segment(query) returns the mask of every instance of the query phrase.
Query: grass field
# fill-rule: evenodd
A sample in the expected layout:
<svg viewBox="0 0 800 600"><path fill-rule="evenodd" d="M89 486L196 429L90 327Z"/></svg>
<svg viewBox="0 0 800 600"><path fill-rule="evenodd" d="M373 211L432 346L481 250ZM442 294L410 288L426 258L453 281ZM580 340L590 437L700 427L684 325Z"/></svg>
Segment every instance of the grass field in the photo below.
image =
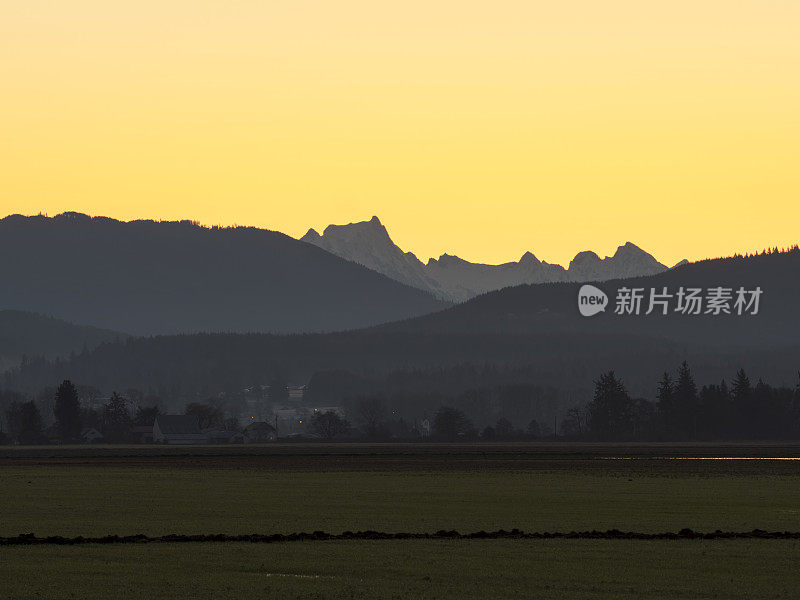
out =
<svg viewBox="0 0 800 600"><path fill-rule="evenodd" d="M0 537L26 533L72 536L186 533L277 533L360 530L427 532L455 529L462 532L517 528L528 531L564 531L614 528L644 532L677 531L685 526L699 531L800 530L800 461L748 461L668 460L663 457L732 456L798 456L800 447L772 445L748 447L724 446L344 446L309 445L225 448L73 448L7 449L0 451ZM641 541L607 540L412 540L300 542L263 545L232 543L0 547L0 582L7 581L5 598L165 597L232 598L294 597L309 598L346 597L729 598L792 597L800 578L788 565L800 545L790 540ZM97 590L83 589L90 580Z"/></svg>
<svg viewBox="0 0 800 600"><path fill-rule="evenodd" d="M796 598L800 580L796 564L800 543L791 541L660 541L656 542L573 540L526 541L492 540L458 541L439 540L435 541L286 543L282 544L198 544L65 547L61 546L0 548L0 581L5 582L2 597L17 600L39 598L125 599L224 598L433 598L482 599L490 598L649 599L746 598L751 599Z"/></svg>

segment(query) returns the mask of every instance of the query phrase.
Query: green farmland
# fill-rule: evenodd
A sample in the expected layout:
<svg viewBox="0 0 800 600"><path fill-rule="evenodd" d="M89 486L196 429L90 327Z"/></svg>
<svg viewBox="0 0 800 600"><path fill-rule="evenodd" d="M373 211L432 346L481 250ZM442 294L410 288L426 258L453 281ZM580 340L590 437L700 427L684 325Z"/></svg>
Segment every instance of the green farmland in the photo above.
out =
<svg viewBox="0 0 800 600"><path fill-rule="evenodd" d="M561 446L545 445L454 446L282 445L251 447L10 448L0 452L0 538L26 533L67 536L286 533L321 530L332 533L347 531L432 532L443 529L467 533L480 530L569 531L617 529L650 533L692 528L697 531L800 530L800 461L754 460L718 461L693 459L714 456L795 457L800 446ZM799 578L788 563L800 548L796 540L504 540L291 541L277 544L211 543L0 547L0 581L8 598L196 597L201 598L351 598L531 597L542 598L756 598L793 597Z"/></svg>
<svg viewBox="0 0 800 600"><path fill-rule="evenodd" d="M88 600L152 598L165 599L184 598L449 598L468 599L499 598L637 599L756 598L796 598L800 577L795 565L800 546L797 541L625 541L557 540L535 541L484 540L462 541L325 542L273 544L164 544L70 547L61 546L0 548L0 581L7 581L5 598L83 598Z"/></svg>

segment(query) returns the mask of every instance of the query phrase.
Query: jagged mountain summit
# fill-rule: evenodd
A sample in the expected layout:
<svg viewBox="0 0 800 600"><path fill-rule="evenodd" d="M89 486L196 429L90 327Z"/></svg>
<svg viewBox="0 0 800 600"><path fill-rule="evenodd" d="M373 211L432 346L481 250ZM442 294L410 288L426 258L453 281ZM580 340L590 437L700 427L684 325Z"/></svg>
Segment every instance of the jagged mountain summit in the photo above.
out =
<svg viewBox="0 0 800 600"><path fill-rule="evenodd" d="M461 302L483 293L521 284L565 282L599 281L657 274L668 268L642 249L629 242L619 247L612 257L600 258L595 252L585 251L577 254L567 269L559 265L546 263L527 251L518 261L495 265L474 263L446 254L423 263L412 252L405 252L392 241L386 229L377 217L373 216L369 221L340 225L328 225L322 235L311 228L301 239L348 260L358 263L398 281L430 292L443 299Z"/></svg>
<svg viewBox="0 0 800 600"><path fill-rule="evenodd" d="M427 276L424 264L412 253L401 250L391 239L386 229L377 217L373 216L371 220L347 225L328 225L322 235L311 228L300 240L315 245L331 253L374 270L402 283L443 296L436 281Z"/></svg>
<svg viewBox="0 0 800 600"><path fill-rule="evenodd" d="M443 297L458 302L465 301L479 294L525 283L542 283L567 280L567 272L562 266L541 261L530 252L526 252L519 261L493 265L469 262L458 257L445 254L438 259L430 259L425 266L427 271L444 292Z"/></svg>
<svg viewBox="0 0 800 600"><path fill-rule="evenodd" d="M584 251L577 254L569 264L567 281L577 282L594 280L596 281L652 275L665 271L667 267L659 262L651 255L629 241L622 246L618 247L614 255L602 259L595 253L591 251Z"/></svg>

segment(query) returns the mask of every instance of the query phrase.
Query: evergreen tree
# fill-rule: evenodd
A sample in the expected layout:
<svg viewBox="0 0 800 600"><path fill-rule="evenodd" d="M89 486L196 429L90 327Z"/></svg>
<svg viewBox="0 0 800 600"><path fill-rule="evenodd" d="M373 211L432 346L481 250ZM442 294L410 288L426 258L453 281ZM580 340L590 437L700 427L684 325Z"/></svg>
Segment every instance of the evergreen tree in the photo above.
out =
<svg viewBox="0 0 800 600"><path fill-rule="evenodd" d="M590 430L602 439L622 439L633 435L633 407L632 402L622 382L616 378L614 370L600 376L595 383L595 390L592 402L588 405Z"/></svg>
<svg viewBox="0 0 800 600"><path fill-rule="evenodd" d="M114 391L108 403L105 405L103 414L104 428L103 432L106 439L111 442L122 442L130 440L132 421L127 405L126 400Z"/></svg>
<svg viewBox="0 0 800 600"><path fill-rule="evenodd" d="M734 428L734 420L732 408L732 396L728 384L724 378L720 383L718 395L718 410L717 417L719 424L719 434L724 437L730 437Z"/></svg>
<svg viewBox="0 0 800 600"><path fill-rule="evenodd" d="M634 439L652 439L656 429L657 419L657 413L655 404L643 398L631 400L631 408L633 432Z"/></svg>
<svg viewBox="0 0 800 600"><path fill-rule="evenodd" d="M749 379L743 369L739 369L733 382L731 393L732 405L732 433L739 437L747 436L750 421L753 411L753 390Z"/></svg>
<svg viewBox="0 0 800 600"><path fill-rule="evenodd" d="M800 436L800 372L798 372L798 382L793 390L792 401L790 411L790 427L791 435L794 437Z"/></svg>
<svg viewBox="0 0 800 600"><path fill-rule="evenodd" d="M42 419L39 409L33 401L29 401L23 402L15 401L10 404L6 411L6 416L10 437L18 443L23 445L30 444L38 444L44 441L42 430Z"/></svg>
<svg viewBox="0 0 800 600"><path fill-rule="evenodd" d="M698 437L706 439L722 439L730 436L731 427L730 420L731 408L730 393L724 378L719 385L707 385L702 388L699 395L698 422Z"/></svg>
<svg viewBox="0 0 800 600"><path fill-rule="evenodd" d="M676 431L677 427L674 403L674 384L669 373L665 371L661 380L658 385L656 407L666 435L671 435Z"/></svg>
<svg viewBox="0 0 800 600"><path fill-rule="evenodd" d="M677 429L675 433L679 439L697 438L698 396L697 387L687 362L685 361L679 367L677 381L674 390L674 401Z"/></svg>
<svg viewBox="0 0 800 600"><path fill-rule="evenodd" d="M752 392L751 413L751 419L749 426L748 436L758 439L768 439L783 438L791 433L791 420L786 418L791 412L793 391L783 388L774 388L759 379Z"/></svg>
<svg viewBox="0 0 800 600"><path fill-rule="evenodd" d="M81 430L81 421L80 408L77 391L75 387L69 380L65 380L58 388L55 397L54 413L57 431L62 442L69 441L75 441L79 438Z"/></svg>

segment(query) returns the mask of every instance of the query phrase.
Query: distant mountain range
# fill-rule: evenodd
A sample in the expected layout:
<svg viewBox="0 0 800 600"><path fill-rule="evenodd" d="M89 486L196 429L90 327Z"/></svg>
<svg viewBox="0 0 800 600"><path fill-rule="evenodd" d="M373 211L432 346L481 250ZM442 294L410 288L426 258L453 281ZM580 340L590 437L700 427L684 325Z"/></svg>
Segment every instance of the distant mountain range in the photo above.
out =
<svg viewBox="0 0 800 600"><path fill-rule="evenodd" d="M66 212L55 217L11 215L0 221L0 309L17 309L51 315L69 321L141 335L213 331L297 333L353 329L416 316L445 308L448 304L427 293L278 232L253 228L206 228L190 222L121 221Z"/></svg>
<svg viewBox="0 0 800 600"><path fill-rule="evenodd" d="M601 258L593 251L583 251L576 255L567 269L559 265L541 261L528 251L518 261L497 265L474 263L447 254L423 264L412 252L405 252L394 243L377 216L368 221L341 225L329 225L321 235L312 228L300 239L341 257L365 266L395 280L431 293L445 300L461 302L487 292L518 285L539 283L599 281L656 274L669 269L651 255L629 242L619 247L612 257Z"/></svg>
<svg viewBox="0 0 800 600"><path fill-rule="evenodd" d="M331 366L347 366L347 346L365 344L356 352L365 365L385 351L371 336L398 335L405 341L392 352L406 365L422 359L428 365L452 359L480 360L480 345L465 355L460 347L453 356L442 336L526 334L556 336L637 336L711 348L728 345L778 347L800 338L800 321L794 311L800 292L800 255L796 252L696 262L669 269L630 243L620 247L613 257L602 259L592 252L579 253L567 269L539 261L529 252L516 264L479 265L446 255L424 264L395 246L379 220L326 229L322 237L311 232L302 239L327 247L329 251L273 231L251 228L204 228L190 222L122 221L67 212L55 217L12 215L0 221L0 310L0 325L0 369L17 364L21 354L60 356L119 337L161 334L224 333L319 333L354 330ZM611 310L587 320L575 311L576 290L588 279L611 292L616 285L667 286L761 286L764 290L763 313L755 317L668 316L614 317ZM277 355L262 357L265 364L279 359L288 344L304 347L322 369L328 355L314 346L318 337L302 341L290 337L269 342ZM459 298L479 294L476 298L454 306L433 296ZM520 278L549 283L515 285ZM638 277L614 278L619 273L645 273ZM340 338L328 337L326 343L338 348ZM403 354L403 347L413 348L419 342L413 356Z"/></svg>

